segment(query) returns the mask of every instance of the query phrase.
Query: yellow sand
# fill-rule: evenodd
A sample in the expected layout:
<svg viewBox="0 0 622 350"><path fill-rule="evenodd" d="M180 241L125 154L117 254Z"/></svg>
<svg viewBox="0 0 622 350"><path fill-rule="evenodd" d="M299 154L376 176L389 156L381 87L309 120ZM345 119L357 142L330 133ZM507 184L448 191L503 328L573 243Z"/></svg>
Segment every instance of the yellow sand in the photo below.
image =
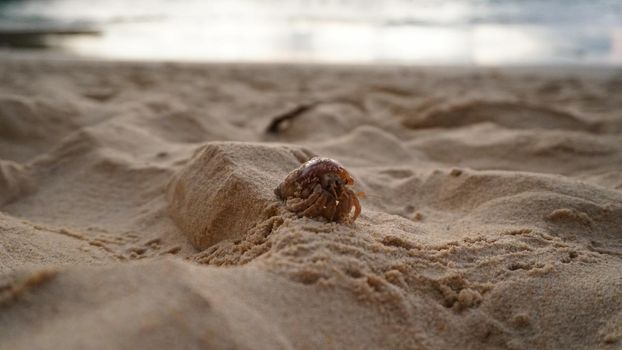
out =
<svg viewBox="0 0 622 350"><path fill-rule="evenodd" d="M611 69L481 69L441 68L140 64L67 61L13 56L0 59L0 349L620 349L622 340L622 72ZM365 191L362 216L350 226L297 217L285 210L272 191L290 170L314 155L336 158L355 176L355 191Z"/></svg>

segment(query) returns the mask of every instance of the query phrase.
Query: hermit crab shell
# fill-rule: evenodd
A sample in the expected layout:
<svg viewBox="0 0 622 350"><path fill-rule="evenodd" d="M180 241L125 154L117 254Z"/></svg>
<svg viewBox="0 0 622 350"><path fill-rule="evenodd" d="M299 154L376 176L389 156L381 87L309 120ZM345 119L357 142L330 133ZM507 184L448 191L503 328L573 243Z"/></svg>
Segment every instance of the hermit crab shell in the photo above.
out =
<svg viewBox="0 0 622 350"><path fill-rule="evenodd" d="M293 170L274 191L278 198L284 200L288 209L302 216L317 217L322 217L329 221L352 222L357 218L361 210L357 195L348 187L354 184L354 180L347 170L336 160L328 158L315 157ZM353 207L355 213L350 216Z"/></svg>

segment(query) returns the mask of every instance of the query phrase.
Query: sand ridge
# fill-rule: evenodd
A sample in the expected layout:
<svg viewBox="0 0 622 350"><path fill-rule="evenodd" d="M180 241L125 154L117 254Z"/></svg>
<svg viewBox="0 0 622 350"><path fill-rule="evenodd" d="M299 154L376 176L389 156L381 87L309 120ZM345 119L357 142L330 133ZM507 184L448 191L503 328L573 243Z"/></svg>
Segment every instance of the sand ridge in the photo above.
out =
<svg viewBox="0 0 622 350"><path fill-rule="evenodd" d="M619 71L571 70L538 74L528 70L447 69L394 67L345 67L161 64L20 60L4 59L0 83L0 348L177 348L294 349L335 348L438 349L461 348L496 349L616 349L622 340L622 135L622 99L609 91L622 77ZM337 158L355 176L355 190L365 192L362 215L352 226L295 217L280 204L272 191L291 169L315 155Z"/></svg>

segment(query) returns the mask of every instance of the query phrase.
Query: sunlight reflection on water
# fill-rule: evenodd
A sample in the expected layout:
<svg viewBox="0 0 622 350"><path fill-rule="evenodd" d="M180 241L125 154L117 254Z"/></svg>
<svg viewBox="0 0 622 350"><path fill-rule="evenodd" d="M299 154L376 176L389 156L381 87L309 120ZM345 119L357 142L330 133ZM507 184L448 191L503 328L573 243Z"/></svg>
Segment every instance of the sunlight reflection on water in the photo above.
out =
<svg viewBox="0 0 622 350"><path fill-rule="evenodd" d="M101 35L70 36L50 41L50 46L84 56L130 59L238 61L453 64L481 64L580 63L622 64L622 1L594 0L590 1L532 0L444 0L342 1L318 0L281 2L273 0L237 0L187 1L142 0L134 2L119 0L98 1L58 0L49 1L32 0L10 2L0 9L0 28L19 26L45 28L49 26L92 26L101 30Z"/></svg>

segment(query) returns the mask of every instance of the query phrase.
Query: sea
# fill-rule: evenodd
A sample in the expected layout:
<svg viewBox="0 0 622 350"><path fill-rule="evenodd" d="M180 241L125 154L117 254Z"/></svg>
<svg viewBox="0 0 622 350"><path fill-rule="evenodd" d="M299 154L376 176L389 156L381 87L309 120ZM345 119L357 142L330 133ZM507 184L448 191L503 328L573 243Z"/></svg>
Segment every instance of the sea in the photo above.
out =
<svg viewBox="0 0 622 350"><path fill-rule="evenodd" d="M0 52L8 50L40 50L57 51L77 56L126 60L154 60L232 62L292 62L315 63L452 65L531 65L535 64L622 65L622 0L290 0L0 0Z"/></svg>

